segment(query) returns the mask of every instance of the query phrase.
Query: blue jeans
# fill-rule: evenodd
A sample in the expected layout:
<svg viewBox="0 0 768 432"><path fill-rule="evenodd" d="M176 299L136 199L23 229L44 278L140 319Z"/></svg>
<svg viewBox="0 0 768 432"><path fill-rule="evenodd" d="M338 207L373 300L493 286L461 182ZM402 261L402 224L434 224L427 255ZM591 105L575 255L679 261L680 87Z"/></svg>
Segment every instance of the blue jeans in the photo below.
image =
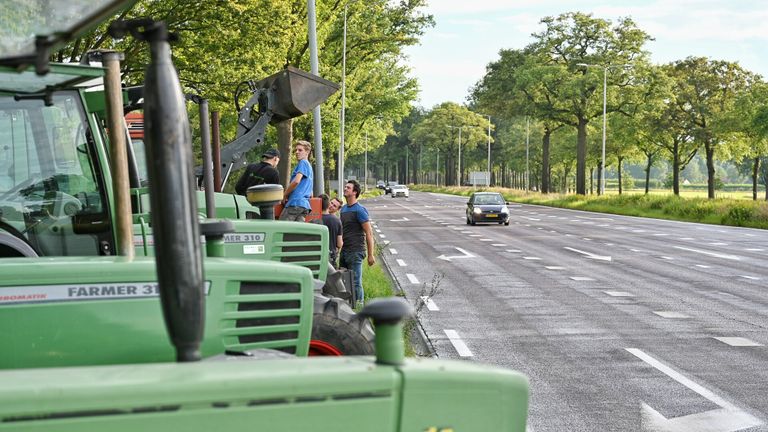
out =
<svg viewBox="0 0 768 432"><path fill-rule="evenodd" d="M363 261L366 256L364 251L345 251L342 249L340 256L340 267L344 267L351 271L352 271L354 290L356 294L357 301L364 301L364 292L362 284L362 267Z"/></svg>

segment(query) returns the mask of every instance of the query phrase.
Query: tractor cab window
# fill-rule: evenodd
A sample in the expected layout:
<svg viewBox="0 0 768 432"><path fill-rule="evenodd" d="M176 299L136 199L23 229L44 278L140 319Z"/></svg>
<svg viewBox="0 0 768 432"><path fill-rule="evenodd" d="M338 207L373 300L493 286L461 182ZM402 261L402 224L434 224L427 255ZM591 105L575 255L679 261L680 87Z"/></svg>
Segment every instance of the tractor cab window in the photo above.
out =
<svg viewBox="0 0 768 432"><path fill-rule="evenodd" d="M90 131L78 94L74 92L60 92L53 95L52 106L46 106L42 98L17 101L11 96L0 96L0 233L9 234L24 242L40 256L70 255L96 255L102 251L104 240L110 238L106 198L96 168L96 159L90 140ZM0 256L14 256L14 250L0 247Z"/></svg>

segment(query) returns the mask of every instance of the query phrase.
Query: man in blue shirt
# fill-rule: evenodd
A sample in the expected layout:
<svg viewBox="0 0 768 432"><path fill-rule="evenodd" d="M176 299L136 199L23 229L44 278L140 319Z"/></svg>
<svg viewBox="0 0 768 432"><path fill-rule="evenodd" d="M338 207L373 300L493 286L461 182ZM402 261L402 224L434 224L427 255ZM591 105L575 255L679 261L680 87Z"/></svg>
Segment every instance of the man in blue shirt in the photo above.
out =
<svg viewBox="0 0 768 432"><path fill-rule="evenodd" d="M372 267L376 261L374 251L374 239L368 210L357 201L361 190L360 184L354 180L349 180L344 187L344 196L347 203L339 212L343 227L342 234L343 244L340 256L340 266L353 271L353 283L359 307L364 299L364 291L362 285L362 263L367 251L367 264Z"/></svg>
<svg viewBox="0 0 768 432"><path fill-rule="evenodd" d="M290 182L284 193L284 208L280 216L280 220L295 221L305 222L305 216L311 212L310 200L313 192L313 171L308 159L311 149L311 143L301 140L296 142L295 147L295 152L298 162L292 173Z"/></svg>

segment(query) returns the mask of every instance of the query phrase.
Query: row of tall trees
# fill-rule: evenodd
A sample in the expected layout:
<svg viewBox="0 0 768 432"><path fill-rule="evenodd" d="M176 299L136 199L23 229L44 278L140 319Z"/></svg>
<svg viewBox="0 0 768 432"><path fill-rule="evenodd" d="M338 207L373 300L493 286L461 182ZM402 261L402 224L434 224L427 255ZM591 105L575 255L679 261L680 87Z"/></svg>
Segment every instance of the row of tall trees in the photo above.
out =
<svg viewBox="0 0 768 432"><path fill-rule="evenodd" d="M444 157L446 184L459 184L461 179L455 177L457 157L455 126L462 126L462 168L485 170L487 154L478 150L487 139L487 114L492 118L494 133L491 158L495 185L535 185L543 192L571 190L570 179L574 176L573 191L583 195L593 188L586 180L601 175L603 92L605 82L607 125L606 164L618 172L621 193L624 163L631 161L645 165L647 190L650 171L657 162L666 161L671 165L673 189L677 195L680 190L680 173L698 153L706 159L709 198L714 198L717 181L715 161L733 161L753 178L753 196L757 198L757 183L765 183L768 158L768 88L762 78L732 62L693 57L660 65L652 64L644 45L652 38L627 17L613 22L581 13L569 13L543 19L544 30L533 35L533 42L521 49L500 50L499 58L488 65L485 76L471 89L467 107L451 104L440 104L422 115L409 131L408 140L419 143L425 154ZM519 181L520 173L527 173L523 182Z"/></svg>
<svg viewBox="0 0 768 432"><path fill-rule="evenodd" d="M221 132L225 143L235 138L237 115L233 102L236 86L243 81L260 79L278 71L288 64L308 71L310 67L307 31L307 0L243 0L235 2L210 2L198 0L139 0L133 7L123 12L119 18L149 17L166 22L170 30L179 35L179 41L172 45L174 60L183 86L209 100L210 109L221 112ZM433 18L420 12L425 0L393 2L386 0L354 1L316 1L317 33L320 76L340 84L342 77L344 14L345 5L347 15L346 71L346 155L351 157L364 152L364 135L368 134L372 149L382 144L393 123L406 116L417 94L417 82L400 62L404 47L415 44L426 28L433 25ZM105 25L54 54L58 61L79 61L88 50L109 48L125 52L124 79L128 85L141 83L149 55L146 45L131 38L116 42L107 36ZM337 92L321 108L325 170L327 179L335 169L340 137L341 92ZM293 126L294 136L312 141L312 123L311 114L295 119ZM195 125L196 108L190 106L190 117ZM255 149L251 159L258 159L261 149ZM275 143L274 130L267 142Z"/></svg>

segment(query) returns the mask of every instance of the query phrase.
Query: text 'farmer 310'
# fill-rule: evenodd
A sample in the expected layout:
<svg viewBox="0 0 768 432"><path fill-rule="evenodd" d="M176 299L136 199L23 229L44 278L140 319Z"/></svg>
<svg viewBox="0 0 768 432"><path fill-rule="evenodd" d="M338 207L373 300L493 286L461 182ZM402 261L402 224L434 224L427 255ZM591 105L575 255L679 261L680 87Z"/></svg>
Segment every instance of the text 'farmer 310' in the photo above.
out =
<svg viewBox="0 0 768 432"><path fill-rule="evenodd" d="M88 6L58 6L57 2L25 2L42 26L33 23L19 31L36 39L1 41L0 96L0 248L8 258L0 260L0 320L3 349L0 359L0 430L84 431L173 430L200 431L247 428L275 431L430 431L524 431L528 392L527 379L517 372L466 362L404 359L401 320L411 313L410 305L396 300L373 301L360 314L376 324L375 356L304 358L309 349L314 287L325 275L327 232L319 225L250 220L240 215L257 209L234 195L216 195L216 206L231 210L223 219L206 219L198 212L189 124L164 25L147 19L112 24L112 35L130 34L148 42L151 55L143 94L148 185L130 184L132 165L126 151L118 54L103 53L104 68L47 64L51 50L127 6L124 1L89 2ZM88 92L76 87L84 79L105 76L105 92ZM303 251L313 250L314 264Z"/></svg>

